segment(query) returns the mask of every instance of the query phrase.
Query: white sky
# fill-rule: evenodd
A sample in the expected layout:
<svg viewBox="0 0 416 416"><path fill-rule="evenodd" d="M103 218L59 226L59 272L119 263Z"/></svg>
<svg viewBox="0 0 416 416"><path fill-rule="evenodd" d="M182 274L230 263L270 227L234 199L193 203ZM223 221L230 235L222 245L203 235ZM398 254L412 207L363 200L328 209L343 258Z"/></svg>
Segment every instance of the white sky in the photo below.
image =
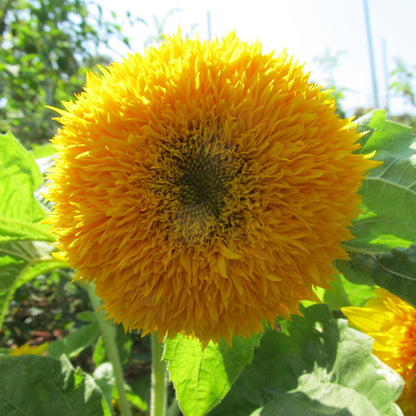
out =
<svg viewBox="0 0 416 416"><path fill-rule="evenodd" d="M265 53L275 49L278 54L284 48L299 61L306 64L306 68L312 70L311 79L320 83L324 82L324 76L314 59L328 51L332 57L341 52L337 66L333 72L337 86L347 88L342 106L351 115L357 107L371 108L374 104L366 31L363 0L212 0L208 1L186 0L115 0L101 0L100 3L107 14L113 9L121 19L127 9L135 17L143 18L149 26L137 23L133 28L124 24L123 29L131 41L134 50L142 52L144 43L147 37L155 33L153 15L161 21L171 9L180 8L168 18L165 27L165 34L176 32L180 24L183 34L189 34L194 24L201 38L208 38L207 10L210 11L212 36L221 37L235 29L238 36L244 40L260 40ZM368 0L380 101L382 107L386 102L386 83L382 44L385 40L388 61L388 72L395 68L395 57L401 57L409 68L416 69L416 0ZM391 113L415 112L415 109L402 98L390 98ZM116 45L117 51L123 56L129 51L121 45Z"/></svg>

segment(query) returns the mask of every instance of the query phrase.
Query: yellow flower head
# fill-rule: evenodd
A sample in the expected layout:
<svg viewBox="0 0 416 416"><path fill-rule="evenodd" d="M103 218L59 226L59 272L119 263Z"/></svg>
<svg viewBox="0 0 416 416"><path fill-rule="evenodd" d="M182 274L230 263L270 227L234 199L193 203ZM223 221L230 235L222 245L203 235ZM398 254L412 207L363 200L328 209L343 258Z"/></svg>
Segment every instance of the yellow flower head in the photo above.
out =
<svg viewBox="0 0 416 416"><path fill-rule="evenodd" d="M167 39L157 48L149 48L143 56L135 54L102 70L102 75L89 74L84 92L73 102L64 103L66 110L59 110L63 127L52 140L58 155L56 166L50 178L49 198L55 205L49 220L65 258L77 271L76 277L93 282L108 314L129 329L142 329L144 334L157 330L161 336L179 333L200 338L205 343L223 338L230 340L233 334L248 336L262 330L262 319L273 323L278 315L286 317L297 312L299 299L314 299L313 285L327 287L334 258L347 258L339 243L352 237L347 227L358 212L359 197L356 192L365 173L375 163L352 151L357 150L359 136L350 120L341 120L334 112L334 103L320 87L310 83L300 67L285 55L262 54L260 43L241 42L232 32L221 40L203 42L175 36Z"/></svg>
<svg viewBox="0 0 416 416"><path fill-rule="evenodd" d="M373 351L377 357L401 375L405 382L405 386L398 402L405 416L416 416L416 309L403 300L383 289L375 289L377 297L370 300L362 307L346 307L341 309L353 325L374 338Z"/></svg>

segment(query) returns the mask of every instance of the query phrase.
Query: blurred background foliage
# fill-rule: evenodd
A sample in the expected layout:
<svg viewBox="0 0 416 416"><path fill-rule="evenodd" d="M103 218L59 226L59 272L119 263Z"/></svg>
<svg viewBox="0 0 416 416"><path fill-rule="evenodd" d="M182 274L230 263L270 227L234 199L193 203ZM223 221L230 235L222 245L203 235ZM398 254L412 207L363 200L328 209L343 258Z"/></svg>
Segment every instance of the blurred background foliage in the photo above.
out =
<svg viewBox="0 0 416 416"><path fill-rule="evenodd" d="M97 64L106 65L113 59L100 53L103 45L110 51L109 40L116 37L128 45L130 40L122 35L122 29L114 12L112 21L104 20L101 6L91 1L77 0L0 0L0 131L4 133L9 130L27 146L31 143L41 143L50 139L56 131L57 122L53 120L54 112L44 106L60 106L60 101L70 99L74 93L80 92L85 82L85 71L97 68Z"/></svg>

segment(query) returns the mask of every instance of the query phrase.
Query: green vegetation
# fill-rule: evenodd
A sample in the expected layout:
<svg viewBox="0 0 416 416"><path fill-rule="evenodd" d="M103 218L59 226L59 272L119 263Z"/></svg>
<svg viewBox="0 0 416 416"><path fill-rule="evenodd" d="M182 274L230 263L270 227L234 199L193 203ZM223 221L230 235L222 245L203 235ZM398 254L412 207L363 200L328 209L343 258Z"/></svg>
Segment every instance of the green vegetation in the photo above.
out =
<svg viewBox="0 0 416 416"><path fill-rule="evenodd" d="M120 25L114 20L110 22L103 19L103 12L98 3L82 0L0 0L0 98L0 132L12 131L26 147L33 143L47 142L55 133L58 123L53 120L54 112L44 106L60 106L60 101L70 99L74 93L79 93L85 83L85 74L87 70L96 69L96 64L108 64L111 59L100 52L110 47L109 43L110 39L116 37L128 45L130 40L122 36Z"/></svg>

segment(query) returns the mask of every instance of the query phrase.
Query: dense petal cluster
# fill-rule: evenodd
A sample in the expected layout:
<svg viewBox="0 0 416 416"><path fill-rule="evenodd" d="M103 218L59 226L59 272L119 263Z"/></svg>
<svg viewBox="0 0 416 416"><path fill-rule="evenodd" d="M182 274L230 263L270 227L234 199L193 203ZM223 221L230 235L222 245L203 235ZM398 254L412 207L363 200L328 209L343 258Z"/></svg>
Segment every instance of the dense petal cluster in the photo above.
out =
<svg viewBox="0 0 416 416"><path fill-rule="evenodd" d="M347 258L339 243L352 237L347 227L358 212L359 198L356 192L366 172L375 163L356 153L359 135L351 121L336 116L333 101L326 92L308 81L308 75L286 55L263 54L259 43L242 42L232 33L221 40L206 41L183 39L180 34L166 39L158 48L149 48L144 55L135 54L102 70L102 75L89 74L84 92L73 102L64 103L66 110L59 110L63 127L52 140L58 155L48 196L55 206L49 219L64 257L77 271L76 277L95 282L96 292L102 299L106 312L129 329L142 329L144 334L157 330L160 335L181 333L200 338L204 343L222 338L230 340L233 334L248 336L262 330L264 320L273 323L277 317L297 313L299 299L315 299L313 286L326 287L333 270L331 264L335 258Z"/></svg>
<svg viewBox="0 0 416 416"><path fill-rule="evenodd" d="M373 351L377 357L401 375L405 382L405 386L398 402L405 416L416 416L416 309L405 301L383 289L379 288L375 290L378 296L370 300L362 307L350 307L342 308L343 312L354 326L374 338Z"/></svg>

